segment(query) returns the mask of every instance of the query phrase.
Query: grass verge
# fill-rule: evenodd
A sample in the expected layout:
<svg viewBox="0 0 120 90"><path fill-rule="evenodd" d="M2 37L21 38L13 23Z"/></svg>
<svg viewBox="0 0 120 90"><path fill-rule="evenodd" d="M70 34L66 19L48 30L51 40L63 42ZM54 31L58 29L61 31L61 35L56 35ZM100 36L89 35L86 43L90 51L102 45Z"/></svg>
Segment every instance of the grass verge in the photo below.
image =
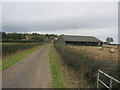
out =
<svg viewBox="0 0 120 90"><path fill-rule="evenodd" d="M57 65L57 54L56 56L57 53L54 47L52 46L51 45L49 52L49 57L51 69L52 77L53 88L65 88L65 86L63 81L64 77L62 73L60 71L60 67L58 63Z"/></svg>
<svg viewBox="0 0 120 90"><path fill-rule="evenodd" d="M31 49L26 50L18 53L16 53L12 56L8 58L2 62L2 66L0 66L2 69L1 70L4 71L5 70L14 64L22 59L26 56L30 54L43 47L44 46L46 45L41 45L36 47L35 47ZM0 71L0 72L1 72L2 71Z"/></svg>

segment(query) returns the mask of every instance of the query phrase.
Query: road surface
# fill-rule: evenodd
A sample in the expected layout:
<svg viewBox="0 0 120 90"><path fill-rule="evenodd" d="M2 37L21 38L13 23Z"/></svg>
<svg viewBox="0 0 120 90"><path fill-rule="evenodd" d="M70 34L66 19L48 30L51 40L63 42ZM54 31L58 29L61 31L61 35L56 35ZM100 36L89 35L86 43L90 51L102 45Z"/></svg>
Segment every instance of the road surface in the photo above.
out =
<svg viewBox="0 0 120 90"><path fill-rule="evenodd" d="M26 57L22 60L21 60L3 72L2 75L3 82L2 83L3 88L51 88L52 84L51 86L51 77L49 61L48 62L49 58L49 46L46 46L41 49Z"/></svg>

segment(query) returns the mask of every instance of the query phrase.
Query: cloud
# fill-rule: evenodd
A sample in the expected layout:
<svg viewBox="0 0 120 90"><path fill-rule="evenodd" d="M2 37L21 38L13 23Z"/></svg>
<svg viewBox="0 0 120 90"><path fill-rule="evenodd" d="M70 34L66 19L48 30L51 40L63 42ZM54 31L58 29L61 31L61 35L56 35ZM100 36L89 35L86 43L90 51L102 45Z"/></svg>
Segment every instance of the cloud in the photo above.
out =
<svg viewBox="0 0 120 90"><path fill-rule="evenodd" d="M118 37L116 36L117 30L117 15L118 17L117 8L117 3L113 2L109 3L109 2L94 3L96 2L86 3L81 2L77 3L53 3L27 3L23 2L25 3L3 3L3 31L10 32L32 32L49 33L55 33L59 34L63 33L67 34L84 35L93 35L101 38L102 39L107 36L112 36L116 38Z"/></svg>
<svg viewBox="0 0 120 90"><path fill-rule="evenodd" d="M59 35L62 34L69 35L73 35L88 36L94 36L104 41L105 41L107 37L112 37L114 39L114 43L118 43L118 32L116 27L116 31L112 30L115 28L100 28L99 30L97 29L84 29L78 28L80 29L63 29L49 32L47 31L40 31L42 32L37 31L33 31L33 32L40 33L45 33L43 34L48 33L52 33L50 34L54 33Z"/></svg>

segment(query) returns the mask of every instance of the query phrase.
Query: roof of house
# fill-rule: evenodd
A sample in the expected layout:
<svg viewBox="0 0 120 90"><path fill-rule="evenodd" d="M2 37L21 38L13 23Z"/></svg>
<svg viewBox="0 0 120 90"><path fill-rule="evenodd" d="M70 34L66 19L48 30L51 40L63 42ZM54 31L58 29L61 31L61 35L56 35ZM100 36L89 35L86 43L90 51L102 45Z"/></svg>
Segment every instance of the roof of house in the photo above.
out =
<svg viewBox="0 0 120 90"><path fill-rule="evenodd" d="M93 36L79 36L67 35L61 35L62 38L66 41L76 41L89 42L102 42L102 41Z"/></svg>

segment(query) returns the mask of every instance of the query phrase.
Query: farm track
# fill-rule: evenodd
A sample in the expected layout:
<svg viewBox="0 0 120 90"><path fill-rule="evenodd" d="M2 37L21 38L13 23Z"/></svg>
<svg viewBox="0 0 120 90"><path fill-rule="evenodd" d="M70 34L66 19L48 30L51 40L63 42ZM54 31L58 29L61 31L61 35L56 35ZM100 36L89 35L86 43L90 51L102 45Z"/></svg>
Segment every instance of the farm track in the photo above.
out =
<svg viewBox="0 0 120 90"><path fill-rule="evenodd" d="M2 73L2 84L3 88L51 88L52 84L51 86L51 76L50 71L49 60L48 62L49 58L49 46L46 46L30 55L26 57L22 60L12 66L6 70Z"/></svg>

